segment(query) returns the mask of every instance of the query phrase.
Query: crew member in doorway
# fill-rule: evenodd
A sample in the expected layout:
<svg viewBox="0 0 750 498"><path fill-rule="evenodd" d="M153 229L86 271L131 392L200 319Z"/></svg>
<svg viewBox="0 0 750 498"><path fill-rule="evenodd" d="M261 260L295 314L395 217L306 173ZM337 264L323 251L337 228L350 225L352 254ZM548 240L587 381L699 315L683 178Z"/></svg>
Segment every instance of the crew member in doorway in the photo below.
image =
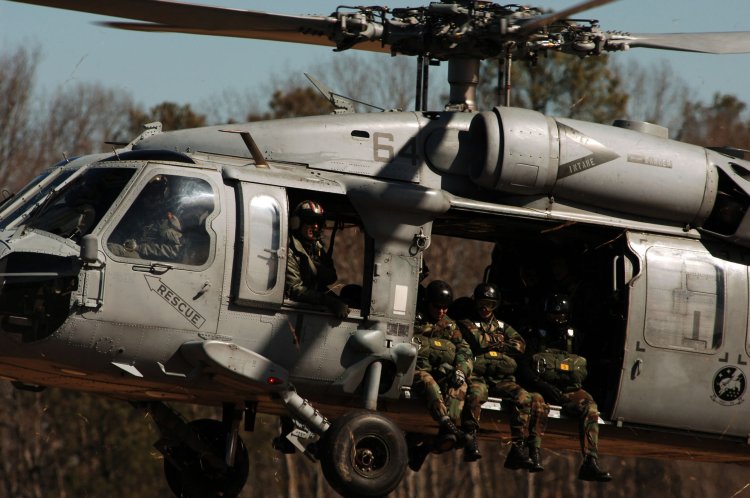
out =
<svg viewBox="0 0 750 498"><path fill-rule="evenodd" d="M495 284L483 283L474 288L474 315L458 322L461 332L473 351L474 359L474 369L469 383L463 426L478 429L482 405L490 396L508 399L512 404L510 427L512 443L503 466L512 470L525 469L531 472L544 471L540 458L541 441L549 409L541 395L528 392L515 382L516 359L525 352L525 342L521 335L510 326L497 319L493 313L500 303L500 294Z"/></svg>
<svg viewBox="0 0 750 498"><path fill-rule="evenodd" d="M337 318L347 318L349 311L348 306L327 288L337 280L337 274L330 254L326 249L321 239L325 220L323 207L317 202L312 200L305 200L298 204L292 214L290 221L291 233L288 250L288 262L285 286L286 297L294 301L326 306Z"/></svg>
<svg viewBox="0 0 750 498"><path fill-rule="evenodd" d="M481 458L474 431L466 435L456 427L460 421L467 389L467 381L472 371L472 352L455 323L447 314L448 307L453 300L453 291L448 283L440 280L434 280L427 285L414 328L414 338L420 345L418 353L413 386L414 391L425 400L430 414L439 424L439 433L433 444L413 448L409 463L411 470L419 470L429 451L441 452L449 450L457 445L464 444L464 461L475 461Z"/></svg>
<svg viewBox="0 0 750 498"><path fill-rule="evenodd" d="M576 355L576 332L568 323L570 304L567 296L560 294L553 294L545 302L545 319L541 326L529 334L526 351L519 364L519 380L524 387L540 392L547 401L561 406L566 415L578 418L581 450L584 460L579 470L578 478L587 481L607 482L612 479L611 474L600 469L598 465L598 407L592 396L582 388L582 383L587 375L585 358Z"/></svg>

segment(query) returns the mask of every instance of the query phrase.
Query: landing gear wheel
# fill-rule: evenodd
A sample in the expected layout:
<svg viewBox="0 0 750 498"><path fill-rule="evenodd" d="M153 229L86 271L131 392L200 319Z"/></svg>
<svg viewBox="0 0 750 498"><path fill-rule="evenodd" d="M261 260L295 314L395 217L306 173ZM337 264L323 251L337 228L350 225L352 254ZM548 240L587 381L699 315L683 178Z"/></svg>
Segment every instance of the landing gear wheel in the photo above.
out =
<svg viewBox="0 0 750 498"><path fill-rule="evenodd" d="M182 445L172 448L170 457L166 457L164 461L164 469L167 482L173 493L179 498L234 498L239 495L247 480L249 471L249 458L248 451L241 439L238 438L235 456L235 465L227 469L221 469L211 468L207 461L186 445ZM194 420L188 424L211 449L212 453L224 460L228 431L220 421L208 419Z"/></svg>
<svg viewBox="0 0 750 498"><path fill-rule="evenodd" d="M386 496L397 487L405 475L408 461L408 450L404 435L394 423L385 417L373 412L361 410L349 413L335 420L322 438L320 459L323 472L330 485L341 495L350 498L374 498Z"/></svg>

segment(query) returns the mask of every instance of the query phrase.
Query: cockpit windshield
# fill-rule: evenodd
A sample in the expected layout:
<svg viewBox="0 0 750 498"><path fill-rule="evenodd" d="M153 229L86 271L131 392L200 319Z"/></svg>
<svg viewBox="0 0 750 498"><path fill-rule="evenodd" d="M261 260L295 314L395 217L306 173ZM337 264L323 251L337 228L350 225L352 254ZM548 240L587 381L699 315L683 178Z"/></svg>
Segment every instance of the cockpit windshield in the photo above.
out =
<svg viewBox="0 0 750 498"><path fill-rule="evenodd" d="M61 170L63 169L51 169L40 174L4 204L1 212L0 210L0 229L4 229L39 202L52 191L57 188L73 174L77 170L73 169Z"/></svg>
<svg viewBox="0 0 750 498"><path fill-rule="evenodd" d="M46 231L64 238L69 238L78 242L81 237L91 232L99 222L137 170L126 168L93 168L87 170L52 194L31 213L26 223L27 227Z"/></svg>

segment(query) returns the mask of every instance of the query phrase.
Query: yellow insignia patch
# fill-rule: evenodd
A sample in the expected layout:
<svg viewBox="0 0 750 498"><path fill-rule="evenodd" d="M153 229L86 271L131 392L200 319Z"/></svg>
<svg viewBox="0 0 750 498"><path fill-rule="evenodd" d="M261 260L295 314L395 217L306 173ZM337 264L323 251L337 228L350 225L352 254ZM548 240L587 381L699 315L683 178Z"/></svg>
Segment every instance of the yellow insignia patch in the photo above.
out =
<svg viewBox="0 0 750 498"><path fill-rule="evenodd" d="M490 351L489 354L489 355L493 357L497 357L498 356L498 352L494 351Z"/></svg>
<svg viewBox="0 0 750 498"><path fill-rule="evenodd" d="M566 363L562 363L560 366L560 369L564 371L568 371L570 370L570 366Z"/></svg>
<svg viewBox="0 0 750 498"><path fill-rule="evenodd" d="M438 347L442 346L442 345L441 341L437 340L434 340L434 345Z"/></svg>

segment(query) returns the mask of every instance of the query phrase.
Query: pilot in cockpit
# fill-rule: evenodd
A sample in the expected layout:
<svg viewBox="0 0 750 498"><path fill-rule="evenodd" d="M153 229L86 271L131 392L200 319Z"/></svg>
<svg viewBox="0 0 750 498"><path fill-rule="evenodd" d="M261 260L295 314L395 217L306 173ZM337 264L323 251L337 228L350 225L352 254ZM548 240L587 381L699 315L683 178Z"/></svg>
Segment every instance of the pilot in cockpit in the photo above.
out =
<svg viewBox="0 0 750 498"><path fill-rule="evenodd" d="M108 247L114 254L125 257L166 261L177 261L181 256L183 242L182 225L180 221L167 204L169 193L169 181L166 175L156 175L149 181L111 237Z"/></svg>

